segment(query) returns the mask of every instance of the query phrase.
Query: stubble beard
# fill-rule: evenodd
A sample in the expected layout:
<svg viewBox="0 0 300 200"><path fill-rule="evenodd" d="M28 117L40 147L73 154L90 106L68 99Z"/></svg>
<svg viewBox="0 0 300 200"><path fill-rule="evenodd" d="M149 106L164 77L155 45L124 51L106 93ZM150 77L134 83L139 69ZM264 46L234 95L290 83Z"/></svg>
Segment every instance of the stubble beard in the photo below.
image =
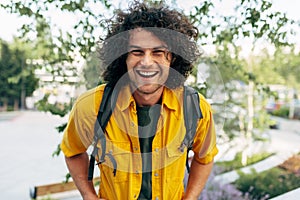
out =
<svg viewBox="0 0 300 200"><path fill-rule="evenodd" d="M155 93L163 87L164 87L164 85L158 84L152 84L155 85L150 87L152 87L151 90L147 90L143 89L143 86L137 87L136 86L136 91L141 94L148 95L153 94Z"/></svg>

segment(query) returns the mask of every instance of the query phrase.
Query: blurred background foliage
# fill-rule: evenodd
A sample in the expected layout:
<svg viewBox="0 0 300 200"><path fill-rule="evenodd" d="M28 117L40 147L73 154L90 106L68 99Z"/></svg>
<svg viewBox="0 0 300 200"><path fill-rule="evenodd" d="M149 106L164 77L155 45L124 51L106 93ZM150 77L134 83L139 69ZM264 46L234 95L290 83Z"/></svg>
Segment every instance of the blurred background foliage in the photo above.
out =
<svg viewBox="0 0 300 200"><path fill-rule="evenodd" d="M268 0L242 0L236 1L234 12L225 15L215 12L214 7L222 0L208 1L200 1L187 11L178 8L177 0L171 0L168 4L172 7L186 13L200 30L198 42L205 50L206 45L212 47L214 53L206 53L199 62L207 65L216 67L222 78L222 82L214 83L214 71L208 72L210 75L204 83L194 82L193 85L201 91L205 93L217 87L210 84L222 84L220 91L224 96L222 102L211 102L216 104L216 119L222 126L224 133L219 141L226 142L242 134L247 138L254 138L255 129L263 129L270 120L263 107L272 93L267 85L274 84L280 84L300 90L300 75L299 71L300 59L299 53L293 40L296 34L294 28L298 26L297 22L287 18L285 13L278 12L272 8L272 2ZM9 43L1 40L1 53L0 62L1 72L0 79L1 105L6 107L14 102L14 107L26 108L24 97L32 95L33 91L39 87L37 77L34 76L34 70L43 69L53 76L53 83L58 76L62 79L57 84L69 84L77 87L84 85L88 90L101 82L101 64L97 56L97 46L106 31L104 18L113 16L115 10L122 5L121 1L112 2L105 0L71 0L67 1L55 0L46 0L40 1L34 0L32 1L12 1L0 3L0 9L27 19L28 23L20 24L19 31L13 42ZM69 102L48 102L52 91L48 91L36 105L38 109L62 116L68 113L76 96L69 94ZM65 30L54 23L51 17L52 12L63 13L74 18L71 30ZM251 40L251 45L247 46L247 56L243 55L243 40ZM68 73L79 77L78 81L69 82ZM159 4L163 2L147 0L146 3L153 4ZM198 67L193 74L196 75L202 69ZM207 98L215 98L206 94ZM262 44L267 44L262 48ZM80 63L84 59L84 64Z"/></svg>
<svg viewBox="0 0 300 200"><path fill-rule="evenodd" d="M235 0L234 13L229 12L225 14L216 12L215 6L223 0L205 1L199 1L189 10L183 10L178 7L177 0L167 1L169 6L178 9L188 15L200 31L197 43L205 50L208 46L211 52L205 52L192 75L197 78L197 73L202 71L201 62L211 67L207 68L208 77L201 83L194 80L191 84L206 95L212 102L218 127L218 143L227 143L238 137L242 137L246 139L245 149L249 148L254 140L264 140L261 133L271 124L270 116L265 108L270 98L278 99L278 94L270 89L270 85L282 85L295 91L300 91L300 54L294 39L297 35L296 29L299 28L299 22L287 18L286 14L274 10L270 0ZM68 114L74 101L81 91L94 87L101 82L101 64L98 58L96 49L107 30L104 18L114 16L114 11L124 5L123 1L93 0L34 0L30 1L5 1L0 3L0 11L10 13L26 19L26 23L20 24L18 34L12 42L1 41L0 73L0 105L3 110L11 110L19 108L26 109L25 98L31 96L36 89L42 87L44 83L34 74L37 69L53 77L47 82L52 82L54 89L60 85L71 85L73 89L68 89L66 98L62 102L50 100L58 93L55 89L44 91L44 95L39 100L34 107L40 110L50 112L55 115L64 116ZM67 29L58 26L50 16L57 12L59 16L68 16L72 18L71 28ZM286 99L287 103L299 98L295 92ZM245 150L242 154L241 162L247 163L248 152ZM221 101L215 101L215 88L221 96ZM164 1L143 0L150 4L159 4ZM216 68L222 80L216 81L216 72L212 70ZM293 118L295 113L288 108L288 117ZM56 129L63 133L65 123ZM53 155L59 155L60 151L59 146ZM244 41L248 41L245 48Z"/></svg>
<svg viewBox="0 0 300 200"><path fill-rule="evenodd" d="M253 158L259 160L269 156L273 152L266 152L262 148L263 158L259 150L255 152L250 151L252 145L268 141L268 134L264 134L269 127L278 127L269 114L289 118L300 118L300 105L297 111L296 106L299 101L300 79L300 56L299 46L294 39L299 36L299 22L288 18L285 14L274 9L271 0L240 0L236 1L232 12L218 12L215 8L223 0L203 1L193 1L193 6L188 10L182 10L176 0L165 1L171 7L179 10L190 16L192 21L199 29L200 33L197 41L204 53L198 62L192 74L194 79L189 83L207 97L211 102L217 127L219 144L227 144L227 149L220 153L224 155L236 144L236 138L243 142L243 148L232 161L220 163L220 165L241 167L253 162ZM100 0L34 0L30 1L0 1L0 12L7 12L26 20L21 23L17 34L11 42L0 40L0 111L6 111L31 108L47 112L63 117L68 114L77 96L84 91L102 83L101 76L102 71L101 64L96 51L99 43L107 31L105 19L113 16L116 9L125 7L131 2ZM252 188L257 176L244 174L235 184L239 191L231 185L222 185L214 182L210 183L203 192L202 198L214 198L219 197L223 199L244 199L259 198L268 198L269 190L273 190L269 185L277 186L272 179L272 184L266 184L273 176L293 180L286 175L281 175L277 168L260 175L265 179L261 183L262 187ZM53 18L53 13L69 23L59 27ZM285 96L281 97L279 92L272 89L272 85L279 85ZM59 133L63 132L66 126L66 121L56 128ZM159 4L164 1L144 0L147 4ZM26 98L35 97L34 105L30 105ZM52 156L60 155L59 143ZM204 80L197 80L199 73L205 76ZM288 191L291 187L285 185L283 191ZM60 91L61 85L65 88L62 95ZM271 107L269 107L269 100L273 100ZM66 180L71 177L67 173ZM265 145L256 145L261 148Z"/></svg>

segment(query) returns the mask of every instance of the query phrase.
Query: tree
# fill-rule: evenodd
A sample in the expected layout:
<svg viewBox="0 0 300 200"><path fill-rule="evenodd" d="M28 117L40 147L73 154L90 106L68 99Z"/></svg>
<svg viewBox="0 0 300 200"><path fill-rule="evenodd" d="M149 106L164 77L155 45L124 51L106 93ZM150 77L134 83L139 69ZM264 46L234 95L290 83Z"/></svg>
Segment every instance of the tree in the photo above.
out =
<svg viewBox="0 0 300 200"><path fill-rule="evenodd" d="M0 67L1 72L0 77L0 86L1 84L0 91L0 100L2 103L5 111L6 109L7 111L8 101L9 101L8 96L9 85L8 84L7 77L11 63L10 59L12 56L7 44L5 42L1 41L1 48Z"/></svg>
<svg viewBox="0 0 300 200"><path fill-rule="evenodd" d="M83 72L85 80L85 85L87 89L90 89L98 85L102 82L101 75L102 71L101 64L98 57L97 52L92 52L87 58L83 70Z"/></svg>
<svg viewBox="0 0 300 200"><path fill-rule="evenodd" d="M285 14L273 10L271 0L241 0L236 2L234 9L235 13L220 14L213 8L222 0L215 0L213 1L206 1L196 2L190 11L186 11L200 31L198 42L202 46L214 45L217 56L209 55L206 62L216 65L219 69L222 75L226 92L228 97L224 111L233 115L231 122L226 121L224 127L229 138L235 137L234 130L244 132L251 140L255 119L254 113L255 105L254 94L259 93L261 84L255 76L255 70L256 64L253 60L242 57L242 43L246 40L250 41L248 48L253 52L257 48L258 44L263 44L267 43L276 47L283 46L290 43L289 39L294 31L287 26L296 23L287 18ZM52 65L56 63L61 63L65 61L70 62L74 60L74 53L79 52L84 59L94 50L97 40L105 30L105 15L112 17L114 10L119 8L115 4L111 4L106 0L97 1L95 0L72 0L68 1L52 0L45 0L43 1L10 2L6 4L0 3L0 6L10 12L17 13L21 16L29 17L33 22L25 24L21 27L21 35L24 39L29 34L35 33L37 37L45 35L49 36L47 47L49 53L44 54L43 59ZM54 11L63 14L74 16L74 19L79 19L74 22L72 31L64 31L51 23L51 18L49 14ZM235 87L233 83L237 81L245 83L245 87L249 92L241 99L237 99L233 96ZM238 112L230 112L234 106L237 106L245 111L242 115ZM171 6L177 8L176 0L173 0ZM55 30L56 34L52 34L49 30ZM158 3L155 1L144 1L150 3ZM235 121L239 123L232 123Z"/></svg>
<svg viewBox="0 0 300 200"><path fill-rule="evenodd" d="M299 98L297 91L300 91L300 75L299 77L300 66L299 51L296 50L294 45L286 47L281 47L276 49L273 55L266 51L260 56L256 58L256 66L255 71L259 72L261 73L256 73L257 78L259 82L264 82L270 85L285 85L286 89L285 90L286 95L285 99L281 99L287 104L289 104L289 118L294 119L295 109L295 99ZM274 93L274 98L278 99L277 91L270 91Z"/></svg>
<svg viewBox="0 0 300 200"><path fill-rule="evenodd" d="M18 48L11 49L8 44L3 41L1 43L1 49L0 68L2 72L0 78L1 86L0 92L1 96L1 100L6 108L8 104L12 105L13 103L15 109L18 109L21 105L21 108L26 109L25 101L25 97L30 96L36 88L38 84L38 80L34 74L34 69L26 62L27 58L26 59L25 51Z"/></svg>
<svg viewBox="0 0 300 200"><path fill-rule="evenodd" d="M202 45L215 44L216 50L216 56L208 55L207 62L218 67L223 78L226 97L225 105L223 112L228 115L223 128L226 134L227 141L232 139L237 136L244 135L246 139L247 146L251 145L253 139L262 139L255 134L255 129L260 128L266 128L266 124L257 122L262 119L267 123L268 117L261 117L266 115L263 109L263 105L254 98L260 95L264 95L263 92L267 91L265 82L259 82L256 77L254 69L256 65L254 57L243 57L242 53L243 47L241 44L245 41L250 41L248 46L249 52L253 55L258 46L262 44L272 46L276 48L291 45L291 37L294 33L292 28L287 28L291 25L295 25L295 21L288 19L285 14L272 10L272 2L264 0L260 1L256 0L241 0L236 5L234 15L218 16L214 10L214 4L210 1L205 1L199 6L195 6L190 15L202 32L199 39ZM246 162L247 154L247 149L246 147L243 156L243 161ZM220 19L220 23L214 23L216 18ZM237 91L236 87L243 87Z"/></svg>

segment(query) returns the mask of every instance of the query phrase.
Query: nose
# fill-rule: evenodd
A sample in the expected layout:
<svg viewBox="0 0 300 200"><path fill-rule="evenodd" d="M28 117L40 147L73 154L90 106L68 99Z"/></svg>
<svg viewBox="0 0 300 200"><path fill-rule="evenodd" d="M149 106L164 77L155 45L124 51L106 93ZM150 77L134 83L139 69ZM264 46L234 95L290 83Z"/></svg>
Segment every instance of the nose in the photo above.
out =
<svg viewBox="0 0 300 200"><path fill-rule="evenodd" d="M154 62L153 58L151 54L151 51L146 51L142 58L141 57L141 62L140 60L141 65L147 66L151 66Z"/></svg>

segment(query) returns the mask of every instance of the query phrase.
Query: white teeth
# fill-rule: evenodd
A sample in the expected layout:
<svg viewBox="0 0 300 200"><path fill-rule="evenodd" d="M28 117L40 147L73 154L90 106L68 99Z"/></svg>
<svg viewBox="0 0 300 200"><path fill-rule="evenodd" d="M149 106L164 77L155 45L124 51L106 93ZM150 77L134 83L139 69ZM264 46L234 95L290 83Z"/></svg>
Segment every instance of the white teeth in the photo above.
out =
<svg viewBox="0 0 300 200"><path fill-rule="evenodd" d="M139 70L137 71L139 75L147 78L148 77L149 78L154 76L159 72L155 71L141 71Z"/></svg>
<svg viewBox="0 0 300 200"><path fill-rule="evenodd" d="M150 72L140 71L140 74L144 76L152 76L157 73L155 72Z"/></svg>

